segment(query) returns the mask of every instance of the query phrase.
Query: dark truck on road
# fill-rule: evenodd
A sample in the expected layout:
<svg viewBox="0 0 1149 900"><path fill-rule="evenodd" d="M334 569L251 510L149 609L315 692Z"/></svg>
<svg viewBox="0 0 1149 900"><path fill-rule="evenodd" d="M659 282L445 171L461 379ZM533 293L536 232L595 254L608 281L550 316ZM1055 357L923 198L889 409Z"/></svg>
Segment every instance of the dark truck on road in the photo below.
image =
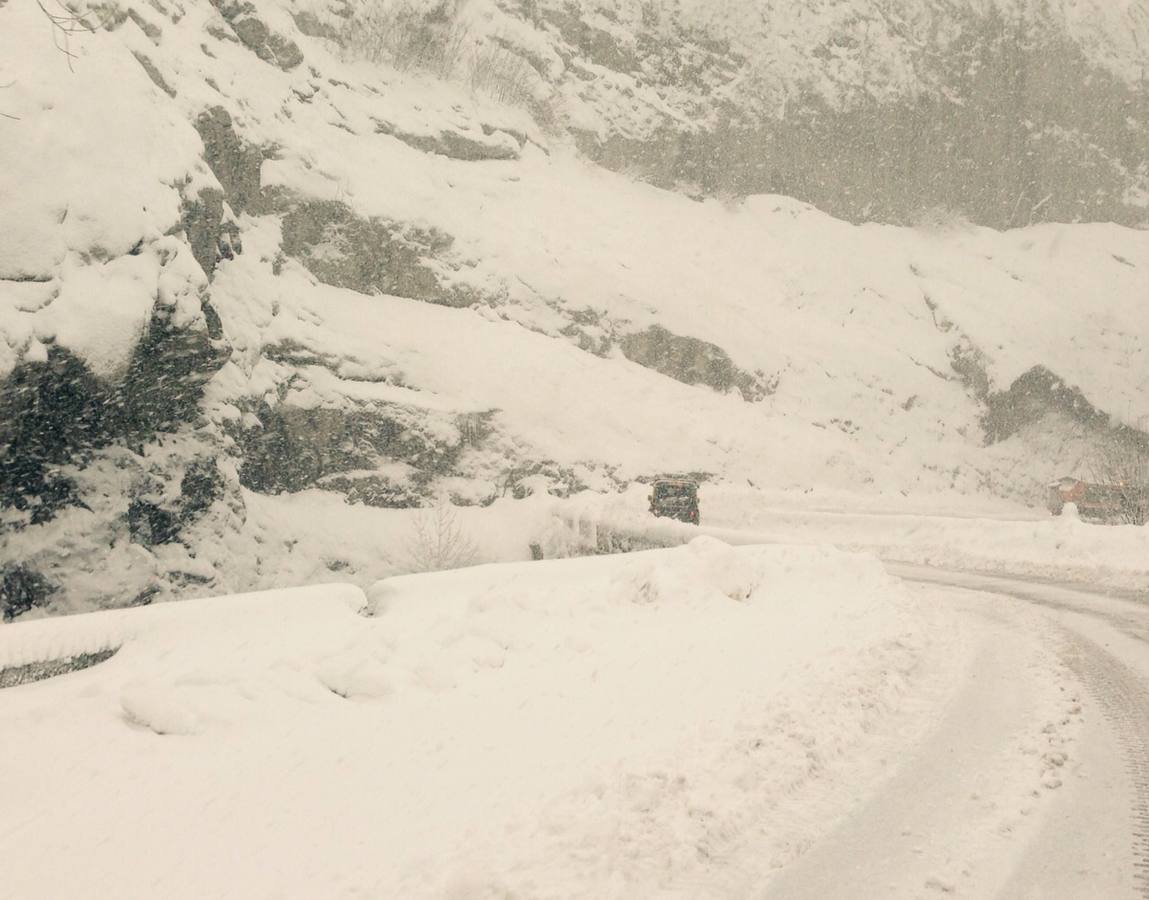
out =
<svg viewBox="0 0 1149 900"><path fill-rule="evenodd" d="M650 499L650 512L655 516L672 518L695 525L699 524L698 486L694 481L663 479L653 482Z"/></svg>

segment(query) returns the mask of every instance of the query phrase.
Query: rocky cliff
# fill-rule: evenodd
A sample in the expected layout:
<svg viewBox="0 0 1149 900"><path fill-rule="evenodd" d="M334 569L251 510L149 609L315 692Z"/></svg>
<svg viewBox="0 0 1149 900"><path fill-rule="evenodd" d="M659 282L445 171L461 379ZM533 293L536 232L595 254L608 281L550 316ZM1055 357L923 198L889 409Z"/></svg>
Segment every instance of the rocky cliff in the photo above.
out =
<svg viewBox="0 0 1149 900"><path fill-rule="evenodd" d="M1126 142L1118 188L1098 193L1091 154L1117 151L1061 120L1054 130L1086 148L1069 166L1025 187L978 156L926 171L906 162L836 162L825 154L852 153L841 129L854 120L882 154L915 152L919 142L873 126L899 109L970 110L948 129L998 147L987 109L952 89L922 35L998 64L1000 46L966 29L1012 22L1000 12L956 8L949 19L839 3L785 19L780 7L729 4L725 20L703 4L397 3L364 6L315 0L114 2L73 9L6 0L0 13L0 560L4 616L91 608L329 577L373 577L399 566L406 511L444 496L477 509L535 491L603 489L668 471L800 491L978 494L1028 500L1097 441L1139 442L1148 422L1149 244L1146 232L1114 225L1038 225L1003 233L962 223L960 215L1000 223L1056 218L1137 217L1138 86L1128 78L1132 51L1065 27L1055 34L1106 102L1125 91L1134 105L1111 136ZM942 203L917 229L842 220L911 218ZM779 153L780 125L821 128ZM870 69L858 68L856 33L872 34ZM939 155L949 132L925 129Z"/></svg>

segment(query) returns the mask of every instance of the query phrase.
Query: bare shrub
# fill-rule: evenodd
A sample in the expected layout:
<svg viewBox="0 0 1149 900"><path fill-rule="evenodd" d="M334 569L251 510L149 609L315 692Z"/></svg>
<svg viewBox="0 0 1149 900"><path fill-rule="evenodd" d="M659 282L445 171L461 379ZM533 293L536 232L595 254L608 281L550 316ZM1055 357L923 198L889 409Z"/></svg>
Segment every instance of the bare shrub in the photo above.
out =
<svg viewBox="0 0 1149 900"><path fill-rule="evenodd" d="M344 43L353 54L376 63L389 63L401 71L422 70L444 79L452 77L459 69L470 41L469 28L458 19L459 0L438 0L430 3L417 0L392 0L392 2L379 2L348 22L344 36Z"/></svg>
<svg viewBox="0 0 1149 900"><path fill-rule="evenodd" d="M42 0L36 0L36 4L51 25L54 47L65 57L69 69L74 71L73 61L77 57L72 48L72 37L84 33L91 33L95 31L95 27L65 4L62 0L46 0L51 6L46 6ZM0 110L0 118L19 121L20 117ZM15 81L0 84L0 89L6 89L12 86ZM0 6L4 6L4 0L0 0Z"/></svg>
<svg viewBox="0 0 1149 900"><path fill-rule="evenodd" d="M416 513L407 547L406 569L412 573L420 573L462 568L475 564L478 554L477 548L459 525L453 506L445 500L441 500L432 507L420 510Z"/></svg>
<svg viewBox="0 0 1149 900"><path fill-rule="evenodd" d="M51 24L54 45L59 52L65 56L70 70L76 55L71 46L71 38L77 34L90 33L95 30L91 24L59 0L48 0L52 5L51 9L39 0L35 0L38 7Z"/></svg>
<svg viewBox="0 0 1149 900"><path fill-rule="evenodd" d="M483 44L474 47L468 59L468 78L472 89L486 94L499 102L522 107L530 105L533 99L532 84L536 76L534 69L523 58L508 50L501 47Z"/></svg>
<svg viewBox="0 0 1149 900"><path fill-rule="evenodd" d="M1149 520L1149 449L1139 442L1111 440L1095 451L1088 465L1089 478L1106 489L1112 495L1114 508L1110 518L1126 524L1145 525Z"/></svg>
<svg viewBox="0 0 1149 900"><path fill-rule="evenodd" d="M340 41L352 55L379 64L388 64L401 71L423 71L445 80L454 79L467 83L474 91L484 93L499 102L535 110L541 104L532 91L537 73L527 60L507 48L477 39L460 15L461 0L376 0L347 22ZM553 112L544 105L537 112L553 117Z"/></svg>

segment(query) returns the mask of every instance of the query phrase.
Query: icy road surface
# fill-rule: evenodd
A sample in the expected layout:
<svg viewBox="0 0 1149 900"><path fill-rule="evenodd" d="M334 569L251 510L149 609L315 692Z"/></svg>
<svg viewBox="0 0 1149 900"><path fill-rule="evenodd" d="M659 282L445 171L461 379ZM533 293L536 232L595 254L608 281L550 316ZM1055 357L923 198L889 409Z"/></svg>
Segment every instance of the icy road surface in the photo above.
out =
<svg viewBox="0 0 1149 900"><path fill-rule="evenodd" d="M890 572L919 585L921 602L943 602L964 610L977 627L970 668L937 728L900 763L895 773L843 823L770 883L767 897L790 898L968 896L1016 900L1149 897L1149 605L1061 585L889 563ZM1050 741L1033 741L1028 732L1036 696L1053 673L1035 661L1038 645L1059 657L1068 673L1058 685L1068 705L1041 728ZM1042 768L1041 784L1018 804L1010 784L1022 785L1029 765Z"/></svg>

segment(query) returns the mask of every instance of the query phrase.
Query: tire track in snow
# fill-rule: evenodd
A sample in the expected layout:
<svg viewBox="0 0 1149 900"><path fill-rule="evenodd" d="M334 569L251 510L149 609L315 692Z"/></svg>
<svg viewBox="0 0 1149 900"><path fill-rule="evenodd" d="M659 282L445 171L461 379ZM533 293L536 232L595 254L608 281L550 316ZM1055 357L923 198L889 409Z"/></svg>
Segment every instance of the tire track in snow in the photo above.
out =
<svg viewBox="0 0 1149 900"><path fill-rule="evenodd" d="M972 572L893 562L887 562L888 571L908 581L957 587L985 593L1005 595L1055 610L1083 614L1107 623L1130 637L1149 643L1149 599L1144 592L1109 589L1090 591L1082 587L1052 580L1026 576Z"/></svg>
<svg viewBox="0 0 1149 900"><path fill-rule="evenodd" d="M1104 715L1115 731L1132 787L1132 805L1134 873L1133 880L1139 895L1149 900L1149 684L1135 672L1095 643L1073 632L1068 632L1067 663L1097 700Z"/></svg>
<svg viewBox="0 0 1149 900"><path fill-rule="evenodd" d="M1120 758L1124 762L1131 793L1132 886L1136 895L1149 900L1149 680L1109 651L1071 626L1061 625L1065 642L1062 654L1065 663L1096 701L1113 732ZM946 585L989 594L1008 596L1055 612L1086 617L1138 642L1149 642L1149 617L1127 601L1140 602L1141 598L1120 598L1126 602L1114 607L1110 591L1093 592L1053 582L1027 578L994 576L895 563L886 567L904 579L920 583Z"/></svg>
<svg viewBox="0 0 1149 900"><path fill-rule="evenodd" d="M765 896L796 900L885 895L902 898L949 895L993 896L1009 878L1019 849L1039 817L1033 815L1061 782L1048 778L1060 764L1041 760L1063 759L1066 743L1073 740L1077 725L1064 720L1070 698L1063 687L1074 680L1050 642L1059 636L1055 628L1033 628L1045 620L1021 606L1001 606L949 585L929 588L930 603L941 599L961 610L971 624L974 641L958 688L929 734L900 757L891 778L881 784L841 824L777 874L765 886Z"/></svg>

